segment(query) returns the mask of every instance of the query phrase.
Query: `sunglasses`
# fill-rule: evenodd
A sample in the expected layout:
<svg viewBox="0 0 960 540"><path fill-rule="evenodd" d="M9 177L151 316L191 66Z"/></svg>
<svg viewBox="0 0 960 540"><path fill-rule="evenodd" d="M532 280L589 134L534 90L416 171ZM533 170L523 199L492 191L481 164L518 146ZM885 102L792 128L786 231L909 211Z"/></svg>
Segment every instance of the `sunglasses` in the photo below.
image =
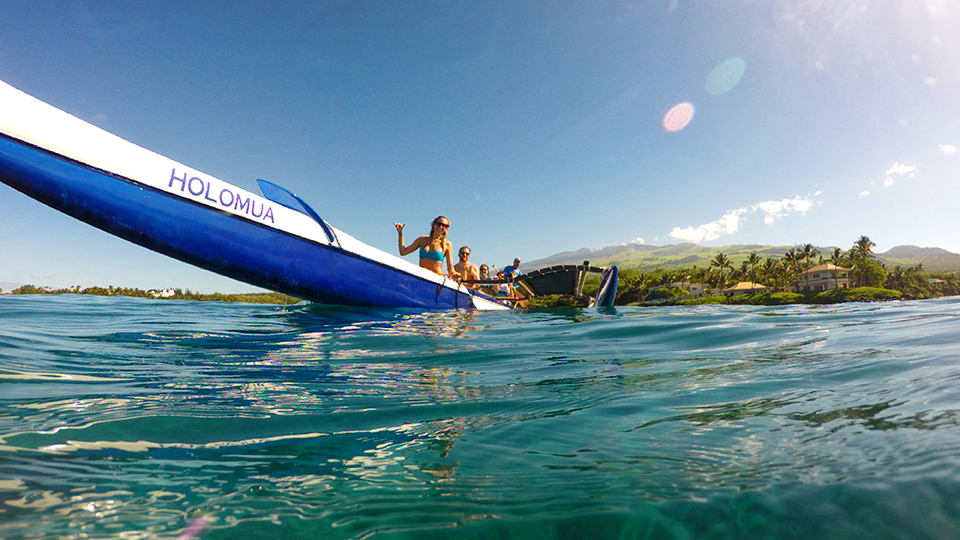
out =
<svg viewBox="0 0 960 540"><path fill-rule="evenodd" d="M449 228L450 224L448 223L434 222L434 225L444 228Z"/></svg>
<svg viewBox="0 0 960 540"><path fill-rule="evenodd" d="M459 254L462 255L470 255L470 252L468 251L460 251Z"/></svg>

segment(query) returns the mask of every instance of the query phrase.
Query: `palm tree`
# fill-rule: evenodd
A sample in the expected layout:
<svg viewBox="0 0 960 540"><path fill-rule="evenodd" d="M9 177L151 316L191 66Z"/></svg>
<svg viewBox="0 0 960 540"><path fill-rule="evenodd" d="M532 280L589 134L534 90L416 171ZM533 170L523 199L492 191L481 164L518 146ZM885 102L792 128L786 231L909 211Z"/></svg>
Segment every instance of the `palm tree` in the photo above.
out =
<svg viewBox="0 0 960 540"><path fill-rule="evenodd" d="M752 277L750 274L751 269L748 261L745 260L741 262L740 267L736 269L733 275L737 279L743 281L753 281Z"/></svg>
<svg viewBox="0 0 960 540"><path fill-rule="evenodd" d="M783 260L783 264L787 272L795 276L800 273L801 262L803 259L803 254L794 248L790 248L784 255Z"/></svg>
<svg viewBox="0 0 960 540"><path fill-rule="evenodd" d="M855 243L852 250L858 260L864 261L872 256L872 248L877 246L866 236L860 236L858 240Z"/></svg>
<svg viewBox="0 0 960 540"><path fill-rule="evenodd" d="M865 286L866 272L866 262L873 256L872 249L876 245L866 236L861 235L852 248L850 252L850 258L858 274L858 286Z"/></svg>
<svg viewBox="0 0 960 540"><path fill-rule="evenodd" d="M722 270L709 269L707 275L707 282L713 287L723 289L726 285L726 279L723 274Z"/></svg>
<svg viewBox="0 0 960 540"><path fill-rule="evenodd" d="M786 282L790 275L787 263L783 260L771 258L766 258L762 266L765 279L765 284L769 286L775 291L782 291Z"/></svg>
<svg viewBox="0 0 960 540"><path fill-rule="evenodd" d="M624 294L628 303L630 296L626 296L629 295L636 294L637 302L641 302L650 284L646 275L642 273L634 278L629 278L626 284L626 288Z"/></svg>
<svg viewBox="0 0 960 540"><path fill-rule="evenodd" d="M695 265L688 271L689 279L692 283L698 283L702 285L709 285L710 269L708 268L700 268ZM704 294L707 293L706 287L704 287Z"/></svg>
<svg viewBox="0 0 960 540"><path fill-rule="evenodd" d="M759 282L757 275L757 267L763 263L761 257L752 251L746 260L750 267L750 273L751 281L755 282Z"/></svg>
<svg viewBox="0 0 960 540"><path fill-rule="evenodd" d="M675 276L674 272L668 271L664 271L659 277L656 284L662 287L667 287L671 285L675 280Z"/></svg>
<svg viewBox="0 0 960 540"><path fill-rule="evenodd" d="M772 279L774 275L774 271L776 266L780 264L777 259L770 258L766 258L761 266L764 278L764 282L772 287L773 283Z"/></svg>
<svg viewBox="0 0 960 540"><path fill-rule="evenodd" d="M719 269L721 274L726 267L732 269L732 263L726 255L722 253L718 253L715 257L710 263L711 266Z"/></svg>
<svg viewBox="0 0 960 540"><path fill-rule="evenodd" d="M831 255L829 260L831 264L841 267L847 264L847 260L840 248L834 248Z"/></svg>
<svg viewBox="0 0 960 540"><path fill-rule="evenodd" d="M843 267L844 269L849 264L849 260L840 248L834 248L830 256L829 261L830 263L839 268ZM837 269L834 269L835 284L835 288L838 288L839 273L841 272Z"/></svg>
<svg viewBox="0 0 960 540"><path fill-rule="evenodd" d="M811 266L810 260L815 257L817 257L820 253L818 249L808 243L803 246L801 253L806 262L804 270L808 270Z"/></svg>
<svg viewBox="0 0 960 540"><path fill-rule="evenodd" d="M732 263L726 255L722 253L718 253L710 263L710 266L716 268L718 271L718 275L714 282L717 286L722 287L726 286L726 279L723 273L724 268L728 268L732 270Z"/></svg>

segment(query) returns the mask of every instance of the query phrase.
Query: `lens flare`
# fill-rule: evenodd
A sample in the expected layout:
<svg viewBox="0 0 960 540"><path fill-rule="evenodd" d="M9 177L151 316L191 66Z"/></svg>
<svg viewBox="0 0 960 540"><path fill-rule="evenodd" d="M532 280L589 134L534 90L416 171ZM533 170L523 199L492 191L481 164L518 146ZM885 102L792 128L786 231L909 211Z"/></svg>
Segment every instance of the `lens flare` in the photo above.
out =
<svg viewBox="0 0 960 540"><path fill-rule="evenodd" d="M730 58L714 68L708 77L706 83L706 90L713 95L719 95L728 92L738 84L745 72L746 66L745 61L739 58Z"/></svg>
<svg viewBox="0 0 960 540"><path fill-rule="evenodd" d="M192 522L190 526L189 525L177 540L189 540L200 534L207 525L209 523L208 520L201 516Z"/></svg>
<svg viewBox="0 0 960 540"><path fill-rule="evenodd" d="M666 130L670 132L675 132L681 130L687 126L693 117L694 113L694 107L689 103L684 102L677 105L670 109L666 114L663 121L663 125Z"/></svg>

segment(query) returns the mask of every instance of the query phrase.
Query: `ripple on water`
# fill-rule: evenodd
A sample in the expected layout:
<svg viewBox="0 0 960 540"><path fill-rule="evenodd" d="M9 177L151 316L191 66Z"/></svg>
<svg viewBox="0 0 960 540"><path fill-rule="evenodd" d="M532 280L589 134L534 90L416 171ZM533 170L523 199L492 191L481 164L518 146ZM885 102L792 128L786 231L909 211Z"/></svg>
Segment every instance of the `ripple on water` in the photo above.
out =
<svg viewBox="0 0 960 540"><path fill-rule="evenodd" d="M69 296L0 299L0 537L61 536L170 538L194 524L202 537L450 537L604 536L615 537L956 537L958 509L957 351L960 305L956 300L832 306L644 308L493 313L344 309L306 305L280 307Z"/></svg>

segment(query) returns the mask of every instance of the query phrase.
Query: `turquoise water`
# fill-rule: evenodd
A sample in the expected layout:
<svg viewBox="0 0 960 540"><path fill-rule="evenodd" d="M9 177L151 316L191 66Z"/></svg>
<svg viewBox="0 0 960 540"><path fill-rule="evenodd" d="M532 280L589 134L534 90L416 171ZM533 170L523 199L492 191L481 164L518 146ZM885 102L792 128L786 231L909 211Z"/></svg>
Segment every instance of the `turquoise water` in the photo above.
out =
<svg viewBox="0 0 960 540"><path fill-rule="evenodd" d="M305 538L837 538L959 538L960 528L960 299L818 307L711 306L661 309L553 310L501 313L407 311L180 302L64 295L0 297L0 538Z"/></svg>

